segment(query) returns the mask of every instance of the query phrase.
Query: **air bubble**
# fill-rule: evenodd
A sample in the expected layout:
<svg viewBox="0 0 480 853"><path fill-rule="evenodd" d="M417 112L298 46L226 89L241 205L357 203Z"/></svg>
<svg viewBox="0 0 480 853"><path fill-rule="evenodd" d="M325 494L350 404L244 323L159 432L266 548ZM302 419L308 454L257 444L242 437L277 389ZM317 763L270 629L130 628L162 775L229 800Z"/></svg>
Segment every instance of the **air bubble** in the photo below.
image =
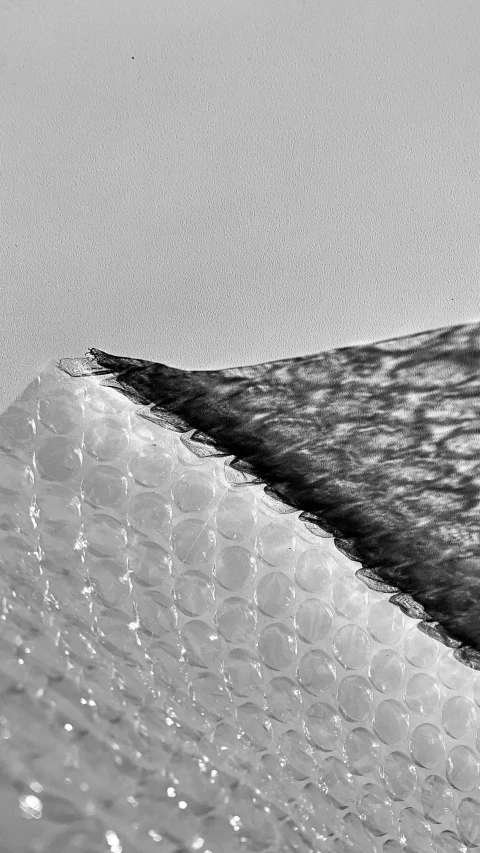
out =
<svg viewBox="0 0 480 853"><path fill-rule="evenodd" d="M129 592L128 584L122 578L126 573L126 566L111 559L100 559L95 561L91 560L90 571L90 577L93 584L93 588L94 596L105 606L110 607L114 607L125 601L128 598Z"/></svg>
<svg viewBox="0 0 480 853"><path fill-rule="evenodd" d="M354 620L361 616L365 610L367 603L367 591L365 585L354 575L345 575L343 579L339 580L334 584L332 592L332 601L337 613L345 618Z"/></svg>
<svg viewBox="0 0 480 853"><path fill-rule="evenodd" d="M302 687L310 694L317 696L324 692L332 690L336 680L336 667L332 658L320 650L315 649L306 653L300 660L297 671L297 678Z"/></svg>
<svg viewBox="0 0 480 853"><path fill-rule="evenodd" d="M242 546L229 546L222 549L215 561L213 568L213 573L219 584L229 591L237 591L245 588L248 584L256 575L257 567L255 558L251 552Z"/></svg>
<svg viewBox="0 0 480 853"><path fill-rule="evenodd" d="M216 523L219 533L227 539L239 542L248 539L252 536L255 526L255 515L248 502L242 498L227 494L217 509L216 516Z"/></svg>
<svg viewBox="0 0 480 853"><path fill-rule="evenodd" d="M338 710L328 703L322 702L312 704L305 713L305 731L309 740L314 746L323 751L333 751L341 739L342 733L342 721Z"/></svg>
<svg viewBox="0 0 480 853"><path fill-rule="evenodd" d="M348 734L345 739L343 751L347 762L352 772L358 775L366 775L373 772L377 768L379 764L382 752L382 748L380 742L373 732L363 727L359 727L351 730Z"/></svg>
<svg viewBox="0 0 480 853"><path fill-rule="evenodd" d="M338 688L337 699L341 710L346 719L352 722L361 722L365 721L372 711L373 705L373 692L368 682L364 677L355 675L345 677L340 683Z"/></svg>
<svg viewBox="0 0 480 853"><path fill-rule="evenodd" d="M127 519L134 530L145 536L155 536L165 531L170 525L172 518L172 508L163 498L153 492L143 492L134 497L130 502L127 508Z"/></svg>
<svg viewBox="0 0 480 853"><path fill-rule="evenodd" d="M293 723L299 718L302 708L302 694L297 684L289 678L281 676L276 676L270 680L267 686L265 694L265 700L268 713L275 719L282 723Z"/></svg>
<svg viewBox="0 0 480 853"><path fill-rule="evenodd" d="M466 797L460 803L457 810L456 819L456 824L458 832L462 840L470 847L477 847L480 843L480 802L474 798Z"/></svg>
<svg viewBox="0 0 480 853"><path fill-rule="evenodd" d="M411 755L418 765L424 768L432 769L438 766L444 757L445 751L444 740L438 728L432 724L427 723L418 725L411 734L409 749Z"/></svg>
<svg viewBox="0 0 480 853"><path fill-rule="evenodd" d="M168 596L165 601L165 605L172 604L171 594L173 585L171 578L173 571L173 560L170 552L155 542L145 541L142 545L138 545L135 549L130 551L129 560L129 567L136 582L143 587L164 589Z"/></svg>
<svg viewBox="0 0 480 853"><path fill-rule="evenodd" d="M83 445L88 454L98 460L105 461L111 461L119 457L127 450L129 443L129 437L127 432L114 418L102 418L97 420L87 428L84 434Z"/></svg>
<svg viewBox="0 0 480 853"><path fill-rule="evenodd" d="M42 522L48 525L54 525L74 522L80 519L81 507L81 503L79 497L70 488L55 483L47 484L40 494L36 498L37 504L40 511Z"/></svg>
<svg viewBox="0 0 480 853"><path fill-rule="evenodd" d="M402 659L395 651L388 649L381 649L372 659L369 669L369 677L374 687L381 693L397 692L402 685L405 673L405 665Z"/></svg>
<svg viewBox="0 0 480 853"><path fill-rule="evenodd" d="M164 606L158 602L151 596L137 595L136 603L137 615L140 626L140 631L152 638L163 638L165 634L170 634L175 627L176 623L174 612L172 609Z"/></svg>
<svg viewBox="0 0 480 853"><path fill-rule="evenodd" d="M258 608L267 616L277 618L285 613L292 604L295 597L295 591L287 576L282 572L271 572L264 576L258 583L256 593L256 599Z"/></svg>
<svg viewBox="0 0 480 853"><path fill-rule="evenodd" d="M182 512L186 513L201 512L208 509L211 505L215 497L215 489L211 480L199 473L194 471L187 471L178 478L173 485L172 490L172 496L176 504Z"/></svg>
<svg viewBox="0 0 480 853"><path fill-rule="evenodd" d="M234 694L241 697L248 697L263 686L263 676L261 662L252 654L246 650L242 649L234 649L228 654L223 667L224 674L227 682Z"/></svg>
<svg viewBox="0 0 480 853"><path fill-rule="evenodd" d="M220 639L216 631L208 624L200 620L191 620L184 625L181 634L187 657L189 663L206 668L210 666L217 660L221 653L221 644Z"/></svg>
<svg viewBox="0 0 480 853"><path fill-rule="evenodd" d="M242 830L242 835L246 840L246 848L253 852L278 848L279 831L270 810L258 796L252 797L250 789L243 785L239 785L232 793L228 804L228 813L232 819L239 819Z"/></svg>
<svg viewBox="0 0 480 853"><path fill-rule="evenodd" d="M192 518L178 523L173 529L171 536L171 543L172 549L176 557L182 562L186 564L199 564L206 563L213 556L216 546L216 541L215 530L200 520Z"/></svg>
<svg viewBox="0 0 480 853"><path fill-rule="evenodd" d="M82 492L86 501L95 507L104 507L117 508L123 503L127 496L128 484L127 478L121 471L114 467L105 465L97 465L89 470L82 480Z"/></svg>
<svg viewBox="0 0 480 853"><path fill-rule="evenodd" d="M274 670L284 670L296 661L297 647L297 641L294 632L281 623L275 623L264 628L260 634L257 643L259 655L265 665Z"/></svg>
<svg viewBox="0 0 480 853"><path fill-rule="evenodd" d="M448 830L443 830L435 839L436 846L435 853L468 853L468 849L457 834Z"/></svg>
<svg viewBox="0 0 480 853"><path fill-rule="evenodd" d="M426 673L419 673L413 675L408 681L405 690L405 701L409 709L425 716L432 716L437 710L440 703L441 690L437 680Z"/></svg>
<svg viewBox="0 0 480 853"><path fill-rule="evenodd" d="M213 606L215 598L215 590L213 581L209 579L206 575L198 571L188 570L178 576L175 583L174 594L175 602L179 610L187 616L199 616L204 614L209 608Z"/></svg>
<svg viewBox="0 0 480 853"><path fill-rule="evenodd" d="M470 748L465 745L460 745L454 747L447 756L446 763L446 777L450 784L457 790L464 792L472 791L477 785L479 778L479 762L475 754Z"/></svg>
<svg viewBox="0 0 480 853"><path fill-rule="evenodd" d="M406 659L415 667L427 669L433 666L438 657L439 651L439 647L438 643L427 635L420 632L416 626L405 637L403 646Z"/></svg>
<svg viewBox="0 0 480 853"><path fill-rule="evenodd" d="M409 725L409 716L407 711L401 703L393 699L381 701L376 710L374 720L374 730L383 742L389 745L396 745L402 743L408 735Z"/></svg>
<svg viewBox="0 0 480 853"><path fill-rule="evenodd" d="M451 787L444 778L434 774L426 777L423 782L421 792L421 801L424 814L430 820L436 823L440 823L449 815L453 813L455 803L454 800L454 793Z"/></svg>
<svg viewBox="0 0 480 853"><path fill-rule="evenodd" d="M335 656L345 669L356 669L360 668L366 664L368 660L370 652L370 641L366 632L356 625L351 624L343 627L338 630L333 638L332 647Z"/></svg>
<svg viewBox="0 0 480 853"><path fill-rule="evenodd" d="M82 463L82 453L79 447L73 444L69 439L61 437L57 437L44 440L36 453L36 463L38 470L43 477L60 482L64 482L69 480L77 474L81 467Z"/></svg>
<svg viewBox="0 0 480 853"><path fill-rule="evenodd" d="M387 755L380 769L380 775L384 786L387 792L393 799L402 801L415 794L418 782L418 772L410 757L401 752L395 751Z"/></svg>
<svg viewBox="0 0 480 853"><path fill-rule="evenodd" d="M288 526L277 522L273 522L263 527L257 537L256 543L259 555L266 563L274 567L283 565L287 565L293 560L295 549L295 537Z"/></svg>
<svg viewBox="0 0 480 853"><path fill-rule="evenodd" d="M211 672L200 672L191 683L189 688L192 698L210 715L215 719L219 721L228 716L231 712L233 707L231 697L223 679Z"/></svg>
<svg viewBox="0 0 480 853"><path fill-rule="evenodd" d="M365 823L366 827L372 832L374 836L382 836L390 832L394 832L396 828L396 819L395 812L392 805L392 801L385 791L377 785L372 783L365 783L358 799L358 813L360 817Z"/></svg>
<svg viewBox="0 0 480 853"><path fill-rule="evenodd" d="M329 585L331 578L331 569L329 561L318 549L310 549L302 553L299 558L295 570L295 581L300 588L311 593L317 593L325 590Z"/></svg>
<svg viewBox="0 0 480 853"><path fill-rule="evenodd" d="M347 766L344 762L333 756L328 756L320 763L318 774L318 784L324 794L332 801L342 809L348 806L352 806L355 800L357 787L355 779Z"/></svg>
<svg viewBox="0 0 480 853"><path fill-rule="evenodd" d="M96 514L90 519L85 521L84 528L84 535L88 548L101 556L110 557L116 557L124 551L127 543L127 532L125 526L120 522L109 516L101 514Z"/></svg>
<svg viewBox="0 0 480 853"><path fill-rule="evenodd" d="M154 444L148 444L131 453L129 461L129 470L136 482L149 488L155 488L165 485L172 473L174 465L172 457L167 452L159 450Z"/></svg>
<svg viewBox="0 0 480 853"><path fill-rule="evenodd" d="M304 737L297 730L289 730L280 735L278 746L278 753L285 767L297 781L305 781L312 775L315 769L316 765L313 755L313 750L308 745Z"/></svg>
<svg viewBox="0 0 480 853"><path fill-rule="evenodd" d="M214 617L214 621L218 629L222 635L228 642L241 644L251 642L256 630L256 612L243 598L237 597L231 597L223 601L218 607Z"/></svg>
<svg viewBox="0 0 480 853"><path fill-rule="evenodd" d="M419 811L410 806L401 810L399 817L399 826L402 840L403 842L403 838L413 851L419 851L419 853L428 853L432 848L432 829L431 825Z"/></svg>
<svg viewBox="0 0 480 853"><path fill-rule="evenodd" d="M0 447L8 451L23 450L27 450L32 447L35 440L36 432L36 424L34 418L26 411L20 408L14 407L9 407L0 417Z"/></svg>
<svg viewBox="0 0 480 853"><path fill-rule="evenodd" d="M473 703L464 697L460 696L455 696L447 700L444 705L442 711L442 725L446 733L451 737L457 739L468 736L478 722L478 713Z"/></svg>
<svg viewBox="0 0 480 853"><path fill-rule="evenodd" d="M443 654L437 666L437 674L441 682L448 688L452 690L467 692L469 689L471 681L471 670L453 657L453 650L447 649Z"/></svg>
<svg viewBox="0 0 480 853"><path fill-rule="evenodd" d="M118 414L125 410L125 400L120 395L116 395L111 391L107 391L98 386L87 386L86 393L86 399L91 410L103 415ZM133 415L130 420L133 428Z"/></svg>
<svg viewBox="0 0 480 853"><path fill-rule="evenodd" d="M304 642L310 644L314 644L325 638L330 632L333 622L332 612L318 598L312 598L304 601L298 608L295 617L295 627L298 637Z"/></svg>
<svg viewBox="0 0 480 853"><path fill-rule="evenodd" d="M49 392L48 396L42 398L38 403L38 417L40 422L48 429L58 435L66 435L82 424L84 410L81 402L75 395L64 389L59 389L54 391Z"/></svg>
<svg viewBox="0 0 480 853"><path fill-rule="evenodd" d="M266 714L260 706L252 702L247 702L237 707L236 712L236 720L239 728L250 745L256 750L262 751L266 749L270 746L273 736L272 725Z"/></svg>
<svg viewBox="0 0 480 853"><path fill-rule="evenodd" d="M368 616L368 628L373 637L378 641L386 645L391 645L396 643L402 636L404 630L405 618L401 610L388 601L378 601L370 608Z"/></svg>

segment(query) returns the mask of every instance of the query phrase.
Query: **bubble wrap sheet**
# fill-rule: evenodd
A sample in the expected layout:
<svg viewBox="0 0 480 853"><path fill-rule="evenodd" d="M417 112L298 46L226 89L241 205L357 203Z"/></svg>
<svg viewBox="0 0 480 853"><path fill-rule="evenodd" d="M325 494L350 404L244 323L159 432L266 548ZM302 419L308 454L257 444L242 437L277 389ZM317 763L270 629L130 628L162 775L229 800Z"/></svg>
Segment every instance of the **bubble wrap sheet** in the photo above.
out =
<svg viewBox="0 0 480 853"><path fill-rule="evenodd" d="M480 676L453 657L453 651L418 630L416 621L354 575L360 566L336 550L333 539L312 534L296 513L265 496L263 487L232 475L228 458L195 456L176 433L139 417L135 405L93 377L72 379L51 364L0 417L1 654L0 663L0 852L5 853L398 853L457 853L480 848Z"/></svg>

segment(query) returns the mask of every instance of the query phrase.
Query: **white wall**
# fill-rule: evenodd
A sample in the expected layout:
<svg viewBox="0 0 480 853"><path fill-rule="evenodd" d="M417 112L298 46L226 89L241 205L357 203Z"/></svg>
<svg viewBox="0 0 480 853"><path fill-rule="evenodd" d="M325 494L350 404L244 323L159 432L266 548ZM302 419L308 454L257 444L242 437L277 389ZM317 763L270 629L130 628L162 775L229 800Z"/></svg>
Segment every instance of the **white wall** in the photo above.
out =
<svg viewBox="0 0 480 853"><path fill-rule="evenodd" d="M479 318L480 202L480 3L476 0L150 0L0 0L2 161L0 194L4 221L1 229L0 408L4 407L48 359L83 354L89 346L191 368L212 368L292 356Z"/></svg>

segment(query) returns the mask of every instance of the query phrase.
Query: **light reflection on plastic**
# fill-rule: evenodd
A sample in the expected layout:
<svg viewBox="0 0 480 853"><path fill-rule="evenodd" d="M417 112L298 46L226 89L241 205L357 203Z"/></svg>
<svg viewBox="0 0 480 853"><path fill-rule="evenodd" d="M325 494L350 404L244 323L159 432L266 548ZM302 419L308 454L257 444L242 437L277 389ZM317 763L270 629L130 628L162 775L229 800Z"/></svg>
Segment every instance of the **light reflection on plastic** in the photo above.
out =
<svg viewBox="0 0 480 853"><path fill-rule="evenodd" d="M107 842L111 849L112 853L122 853L122 847L119 838L113 830L108 830L105 835Z"/></svg>
<svg viewBox="0 0 480 853"><path fill-rule="evenodd" d="M154 841L158 843L162 841L163 836L153 830L149 830L148 834Z"/></svg>
<svg viewBox="0 0 480 853"><path fill-rule="evenodd" d="M24 816L28 819L40 819L42 816L42 801L37 797L31 794L19 797L19 802L20 808Z"/></svg>

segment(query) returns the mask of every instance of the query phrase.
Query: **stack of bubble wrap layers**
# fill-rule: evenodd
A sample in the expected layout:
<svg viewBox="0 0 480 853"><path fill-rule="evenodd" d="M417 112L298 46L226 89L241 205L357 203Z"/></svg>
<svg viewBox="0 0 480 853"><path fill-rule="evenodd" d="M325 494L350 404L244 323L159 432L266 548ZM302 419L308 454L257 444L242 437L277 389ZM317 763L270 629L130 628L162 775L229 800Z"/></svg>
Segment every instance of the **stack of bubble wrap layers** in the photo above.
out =
<svg viewBox="0 0 480 853"><path fill-rule="evenodd" d="M228 474L232 457L195 456L178 434L139 417L138 407L93 376L72 379L52 363L0 417L0 645L0 852L5 853L356 853L459 853L480 848L480 676L453 657L453 650L418 630L416 621L354 575L359 566L337 551L332 538L314 535L295 513L267 498L262 486Z"/></svg>

